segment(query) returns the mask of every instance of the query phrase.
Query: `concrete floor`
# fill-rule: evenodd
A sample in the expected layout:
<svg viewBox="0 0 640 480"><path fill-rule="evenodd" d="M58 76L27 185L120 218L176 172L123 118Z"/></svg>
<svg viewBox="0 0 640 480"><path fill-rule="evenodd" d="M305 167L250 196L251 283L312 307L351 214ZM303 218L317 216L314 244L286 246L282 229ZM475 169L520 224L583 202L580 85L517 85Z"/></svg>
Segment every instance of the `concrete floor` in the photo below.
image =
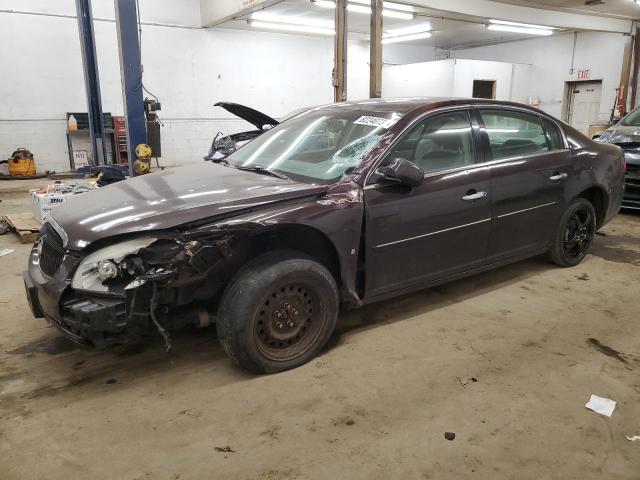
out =
<svg viewBox="0 0 640 480"><path fill-rule="evenodd" d="M0 259L0 478L5 479L328 479L486 479L640 479L640 442L632 443L624 437L640 433L640 215L623 214L603 230L606 236L597 236L588 258L575 269L559 269L538 258L437 288L341 315L340 329L325 354L295 371L271 376L250 376L233 367L215 340L214 330L185 330L176 335L173 352L166 354L160 340L139 348L101 352L76 349L43 321L30 317L19 272L24 268L29 247L18 243L13 233L0 237L0 249L16 249ZM26 194L9 192L25 187L1 185L0 212L25 210ZM584 408L592 392L619 402L611 419ZM443 439L445 430L457 433L454 442Z"/></svg>

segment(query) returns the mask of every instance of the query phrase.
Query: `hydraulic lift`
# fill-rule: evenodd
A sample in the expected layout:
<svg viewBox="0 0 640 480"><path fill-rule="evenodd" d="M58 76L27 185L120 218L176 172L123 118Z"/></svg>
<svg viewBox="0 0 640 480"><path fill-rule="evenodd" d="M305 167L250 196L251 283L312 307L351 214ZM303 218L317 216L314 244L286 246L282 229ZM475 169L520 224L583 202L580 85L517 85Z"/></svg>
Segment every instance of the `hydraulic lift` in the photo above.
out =
<svg viewBox="0 0 640 480"><path fill-rule="evenodd" d="M143 100L143 90L140 39L141 33L137 0L114 0L119 51L128 154L128 174L132 176L148 172L151 156L160 157L160 144L159 125L155 112L161 108L160 103L156 100ZM106 155L104 142L105 136L100 87L91 4L91 0L76 0L76 4L86 92L92 150L95 163L94 171L118 168L114 165L108 165ZM154 149L148 148L147 121L154 141Z"/></svg>

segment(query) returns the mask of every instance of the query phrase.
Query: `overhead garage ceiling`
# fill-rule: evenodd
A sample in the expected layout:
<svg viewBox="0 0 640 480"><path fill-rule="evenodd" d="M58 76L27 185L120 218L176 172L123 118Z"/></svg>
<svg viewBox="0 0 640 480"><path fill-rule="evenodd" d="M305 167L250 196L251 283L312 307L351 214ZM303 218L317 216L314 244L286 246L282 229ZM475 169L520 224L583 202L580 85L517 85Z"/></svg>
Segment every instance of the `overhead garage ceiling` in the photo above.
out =
<svg viewBox="0 0 640 480"><path fill-rule="evenodd" d="M526 38L533 38L529 35L491 31L486 28L487 18L456 14L416 7L414 20L404 20L384 17L384 31L426 23L430 23L432 30L432 38L414 41L406 45L422 45L448 49L509 41ZM300 18L310 18L332 22L334 18L334 10L318 7L308 0L285 0L264 9L271 14L280 16ZM348 16L348 29L351 39L368 40L369 34L370 15L350 12ZM253 30L261 30L252 26L249 21L251 14L239 16L218 26L225 28ZM563 32L559 30L558 34Z"/></svg>
<svg viewBox="0 0 640 480"><path fill-rule="evenodd" d="M628 19L640 19L640 6L631 0L597 0L593 2L588 2L584 0L538 0L534 1L514 0L496 0L497 2L531 7L565 11L584 14L590 14L602 16L622 17Z"/></svg>

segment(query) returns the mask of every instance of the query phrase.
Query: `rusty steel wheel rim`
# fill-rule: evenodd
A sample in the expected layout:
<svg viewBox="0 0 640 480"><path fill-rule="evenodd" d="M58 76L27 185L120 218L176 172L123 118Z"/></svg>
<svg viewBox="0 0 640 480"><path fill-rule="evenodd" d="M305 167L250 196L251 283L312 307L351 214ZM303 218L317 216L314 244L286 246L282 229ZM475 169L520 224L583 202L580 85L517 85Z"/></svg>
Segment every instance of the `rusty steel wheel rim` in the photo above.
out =
<svg viewBox="0 0 640 480"><path fill-rule="evenodd" d="M268 358L275 361L285 361L293 359L308 351L315 343L322 331L324 321L323 308L317 293L308 285L303 282L293 282L272 287L262 299L256 311L254 319L256 343L259 351Z"/></svg>

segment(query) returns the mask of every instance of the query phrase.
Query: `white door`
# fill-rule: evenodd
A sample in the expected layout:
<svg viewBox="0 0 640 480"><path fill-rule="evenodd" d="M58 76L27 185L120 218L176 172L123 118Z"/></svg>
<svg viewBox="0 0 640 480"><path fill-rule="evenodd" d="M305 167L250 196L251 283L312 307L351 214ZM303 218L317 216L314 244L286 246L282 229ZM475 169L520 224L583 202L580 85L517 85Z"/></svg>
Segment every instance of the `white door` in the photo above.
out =
<svg viewBox="0 0 640 480"><path fill-rule="evenodd" d="M571 102L569 116L569 124L586 135L588 132L589 126L597 121L599 116L602 90L602 85L599 83L581 83L573 84L573 89L571 95Z"/></svg>

